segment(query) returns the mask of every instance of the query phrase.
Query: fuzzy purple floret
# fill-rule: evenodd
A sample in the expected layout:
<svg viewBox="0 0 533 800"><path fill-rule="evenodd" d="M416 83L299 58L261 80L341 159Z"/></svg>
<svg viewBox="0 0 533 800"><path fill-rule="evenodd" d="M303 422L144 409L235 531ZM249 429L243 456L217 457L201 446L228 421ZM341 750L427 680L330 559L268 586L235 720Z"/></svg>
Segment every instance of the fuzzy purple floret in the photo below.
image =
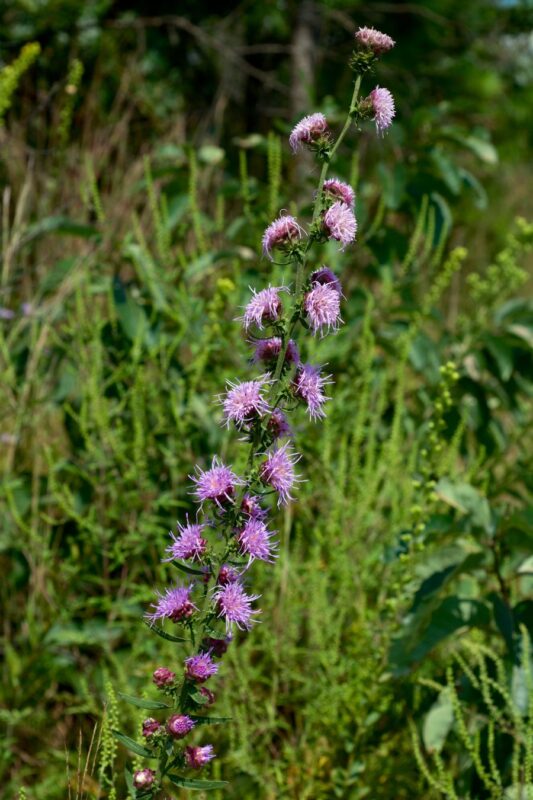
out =
<svg viewBox="0 0 533 800"><path fill-rule="evenodd" d="M326 416L323 407L328 399L323 391L324 386L330 383L329 376L321 376L320 368L309 364L302 364L298 369L292 386L295 396L301 398L306 402L311 419L317 419Z"/></svg>
<svg viewBox="0 0 533 800"><path fill-rule="evenodd" d="M262 520L250 518L236 537L240 546L241 554L249 556L250 562L257 559L273 563L275 546L272 539L274 532L268 530L267 526Z"/></svg>
<svg viewBox="0 0 533 800"><path fill-rule="evenodd" d="M385 88L376 87L369 96L372 106L377 132L381 133L390 126L395 115L395 106L393 97L389 90Z"/></svg>
<svg viewBox="0 0 533 800"><path fill-rule="evenodd" d="M279 319L282 308L280 297L280 292L284 291L288 291L286 287L269 287L258 292L252 288L252 298L246 306L242 319L245 330L248 330L252 325L256 325L258 329L262 330L265 323L272 323Z"/></svg>
<svg viewBox="0 0 533 800"><path fill-rule="evenodd" d="M324 284L316 283L311 290L306 295L304 299L304 307L307 314L310 326L314 334L320 331L333 329L336 330L342 321L340 317L340 296L337 290L330 284Z"/></svg>
<svg viewBox="0 0 533 800"><path fill-rule="evenodd" d="M213 459L211 468L205 471L197 466L198 476L190 476L192 480L196 483L195 495L197 500L202 503L207 500L211 500L221 507L225 504L232 502L235 490L237 486L242 485L242 481L230 468L226 466L215 456Z"/></svg>
<svg viewBox="0 0 533 800"><path fill-rule="evenodd" d="M201 654L189 657L185 661L185 673L186 677L194 681L201 683L205 682L208 678L217 673L219 668L217 664L214 663L209 653L201 653Z"/></svg>
<svg viewBox="0 0 533 800"><path fill-rule="evenodd" d="M222 587L217 587L214 596L218 610L218 616L225 618L228 631L234 623L241 630L250 628L254 620L252 616L260 611L252 608L252 602L260 597L257 595L247 595L240 582L234 582Z"/></svg>
<svg viewBox="0 0 533 800"><path fill-rule="evenodd" d="M262 241L263 249L263 253L272 259L272 251L277 247L287 246L296 243L301 237L303 232L302 229L293 216L286 214L282 214L268 226L264 233Z"/></svg>
<svg viewBox="0 0 533 800"><path fill-rule="evenodd" d="M315 113L305 117L296 124L289 138L289 143L294 153L298 151L303 144L313 144L328 132L328 126L326 118L322 113Z"/></svg>
<svg viewBox="0 0 533 800"><path fill-rule="evenodd" d="M331 178L324 181L323 188L324 193L335 200L343 202L351 208L353 207L355 200L355 194L353 188L348 184L336 178Z"/></svg>
<svg viewBox="0 0 533 800"><path fill-rule="evenodd" d="M223 407L223 413L226 426L233 422L239 428L268 413L270 409L268 402L264 399L262 392L269 379L264 376L256 380L234 383L228 382L229 390L221 400Z"/></svg>
<svg viewBox="0 0 533 800"><path fill-rule="evenodd" d="M186 746L184 754L186 763L188 767L195 769L199 769L204 766L216 756L212 745L207 745L203 746L195 746L197 747Z"/></svg>
<svg viewBox="0 0 533 800"><path fill-rule="evenodd" d="M187 715L176 714L170 717L167 722L167 731L173 738L180 739L185 737L195 727L196 722Z"/></svg>
<svg viewBox="0 0 533 800"><path fill-rule="evenodd" d="M156 773L152 770L147 768L140 770L136 771L133 776L133 784L136 789L142 789L151 787L154 783L156 778Z"/></svg>
<svg viewBox="0 0 533 800"><path fill-rule="evenodd" d="M263 339L255 341L255 350L253 358L253 362L261 361L268 363L277 360L281 349L282 342L281 337L275 336L267 339ZM298 348L293 339L288 341L285 356L285 364L289 363L298 364L300 359Z"/></svg>
<svg viewBox="0 0 533 800"><path fill-rule="evenodd" d="M157 603L152 604L156 611L145 615L150 623L154 623L158 620L167 618L175 622L183 621L191 617L198 608L190 601L190 592L192 587L186 587L178 586L166 590L164 594L157 592L158 599Z"/></svg>
<svg viewBox="0 0 533 800"><path fill-rule="evenodd" d="M295 470L295 465L299 459L291 450L288 442L280 447L269 452L265 461L261 466L260 471L260 477L263 482L275 489L278 493L278 505L284 504L292 499L291 490L298 479Z"/></svg>
<svg viewBox="0 0 533 800"><path fill-rule="evenodd" d="M337 201L324 213L323 221L325 230L328 236L340 242L343 248L355 240L357 229L357 222L354 214L351 208L341 201Z"/></svg>
<svg viewBox="0 0 533 800"><path fill-rule="evenodd" d="M182 526L178 521L177 525L179 535L175 537L174 533L170 532L172 543L166 549L170 556L164 561L170 561L174 559L180 559L185 560L189 559L198 561L205 552L207 545L207 540L202 537L202 532L207 526L206 524L190 523L187 517L187 526Z"/></svg>
<svg viewBox="0 0 533 800"><path fill-rule="evenodd" d="M323 267L313 272L310 278L311 285L316 284L330 285L342 296L342 287L340 281L333 271L326 266Z"/></svg>
<svg viewBox="0 0 533 800"><path fill-rule="evenodd" d="M393 48L396 42L389 36L373 28L361 27L355 34L356 41L361 45L371 50L377 55L379 55Z"/></svg>

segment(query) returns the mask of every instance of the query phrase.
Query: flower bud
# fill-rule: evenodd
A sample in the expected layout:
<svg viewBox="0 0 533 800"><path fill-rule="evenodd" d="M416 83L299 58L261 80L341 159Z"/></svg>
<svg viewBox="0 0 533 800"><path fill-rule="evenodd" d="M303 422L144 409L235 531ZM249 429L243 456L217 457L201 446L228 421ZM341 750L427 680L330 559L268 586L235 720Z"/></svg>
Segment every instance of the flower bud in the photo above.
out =
<svg viewBox="0 0 533 800"><path fill-rule="evenodd" d="M166 687L172 685L175 679L175 673L168 669L164 667L159 667L154 671L153 676L153 681L158 688Z"/></svg>
<svg viewBox="0 0 533 800"><path fill-rule="evenodd" d="M148 718L143 721L142 726L142 735L147 738L151 736L155 733L162 727L160 723L156 720L152 718Z"/></svg>
<svg viewBox="0 0 533 800"><path fill-rule="evenodd" d="M154 783L156 778L156 773L152 770L147 768L135 772L133 778L133 783L134 787L138 789L142 789L151 787Z"/></svg>

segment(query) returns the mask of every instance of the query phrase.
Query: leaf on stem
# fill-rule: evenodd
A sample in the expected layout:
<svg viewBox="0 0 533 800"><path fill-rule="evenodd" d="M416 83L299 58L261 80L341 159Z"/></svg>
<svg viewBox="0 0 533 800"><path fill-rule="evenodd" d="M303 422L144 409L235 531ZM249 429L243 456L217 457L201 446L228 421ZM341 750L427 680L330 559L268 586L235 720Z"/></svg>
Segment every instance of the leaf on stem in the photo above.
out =
<svg viewBox="0 0 533 800"><path fill-rule="evenodd" d="M151 710L170 708L172 706L160 701L137 698L120 692L118 692L118 696L123 700L139 708Z"/></svg>
<svg viewBox="0 0 533 800"><path fill-rule="evenodd" d="M118 731L113 729L112 732L113 736L124 745L127 749L136 754L148 758L155 759L157 756L149 750L138 743L134 740Z"/></svg>

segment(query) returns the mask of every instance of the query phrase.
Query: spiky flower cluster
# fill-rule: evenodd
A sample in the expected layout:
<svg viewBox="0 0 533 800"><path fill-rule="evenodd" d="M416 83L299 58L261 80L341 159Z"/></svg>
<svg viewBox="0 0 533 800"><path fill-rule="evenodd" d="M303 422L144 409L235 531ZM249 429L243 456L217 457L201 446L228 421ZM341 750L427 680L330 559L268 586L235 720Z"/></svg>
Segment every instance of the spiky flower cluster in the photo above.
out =
<svg viewBox="0 0 533 800"><path fill-rule="evenodd" d="M207 684L220 672L222 660L236 633L249 631L261 613L255 602L260 598L250 587L255 563L271 564L278 555L277 534L269 518L277 507L289 503L302 479L296 469L301 457L294 448L294 434L287 417L292 412L305 411L313 422L325 417L326 387L332 380L320 367L301 360L297 332L307 331L323 336L337 331L341 322L342 287L338 277L327 265L311 264L311 248L332 239L344 248L354 241L357 230L354 188L337 177L327 178L328 167L353 119L374 119L379 132L390 126L395 108L389 91L376 87L366 99L358 100L360 77L357 78L346 124L334 144L325 118L320 112L303 118L295 127L288 141L294 153L305 145L324 163L307 234L292 215L283 213L266 228L262 241L264 255L271 259L279 250L295 273L287 286L272 286L252 291L240 320L245 338L253 349L250 362L263 373L245 381L228 381L225 392L218 397L224 425L237 431L249 446L246 470L233 469L218 455L196 466L190 477L195 507L171 535L164 560L183 572L186 579L158 593L145 619L152 630L165 639L183 643L188 652L172 669L160 665L153 673L153 681L166 703L148 703L148 708L169 709L166 719L146 718L141 726L145 744L152 758L159 759L159 770L137 769L132 778L134 797L150 800L163 788L163 779L168 773L181 785L202 789L202 781L177 774L180 770L201 770L216 756L212 745L193 741L213 718L204 713L217 699ZM389 36L363 27L356 34L362 76L371 61L394 45ZM204 788L218 788L221 782L209 781Z"/></svg>

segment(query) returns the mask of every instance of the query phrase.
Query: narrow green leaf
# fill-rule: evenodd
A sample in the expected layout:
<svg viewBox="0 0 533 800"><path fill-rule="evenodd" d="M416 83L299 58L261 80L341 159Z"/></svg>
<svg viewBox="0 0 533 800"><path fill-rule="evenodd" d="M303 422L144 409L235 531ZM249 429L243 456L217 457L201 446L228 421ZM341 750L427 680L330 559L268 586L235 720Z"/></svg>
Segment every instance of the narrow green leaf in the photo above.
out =
<svg viewBox="0 0 533 800"><path fill-rule="evenodd" d="M139 744L134 740L118 731L112 730L113 736L124 745L127 749L136 754L144 757L153 759L157 757L156 755L146 748Z"/></svg>
<svg viewBox="0 0 533 800"><path fill-rule="evenodd" d="M178 561L171 561L170 563L178 569L188 574L200 576L205 577L205 572L199 569L194 568L182 563Z"/></svg>
<svg viewBox="0 0 533 800"><path fill-rule="evenodd" d="M177 775L169 774L167 776L169 780L177 786L194 790L206 790L222 788L228 785L226 781L188 779Z"/></svg>
<svg viewBox="0 0 533 800"><path fill-rule="evenodd" d="M222 724L233 721L231 717L216 717L204 716L190 715L193 720L199 724Z"/></svg>
<svg viewBox="0 0 533 800"><path fill-rule="evenodd" d="M169 641L178 642L187 642L188 640L187 638L175 636L166 632L162 629L155 625L146 622L145 624L149 627L148 628L162 638Z"/></svg>
<svg viewBox="0 0 533 800"><path fill-rule="evenodd" d="M132 705L142 709L155 710L169 708L171 707L168 704L158 701L138 698L119 692L118 693L119 697Z"/></svg>

